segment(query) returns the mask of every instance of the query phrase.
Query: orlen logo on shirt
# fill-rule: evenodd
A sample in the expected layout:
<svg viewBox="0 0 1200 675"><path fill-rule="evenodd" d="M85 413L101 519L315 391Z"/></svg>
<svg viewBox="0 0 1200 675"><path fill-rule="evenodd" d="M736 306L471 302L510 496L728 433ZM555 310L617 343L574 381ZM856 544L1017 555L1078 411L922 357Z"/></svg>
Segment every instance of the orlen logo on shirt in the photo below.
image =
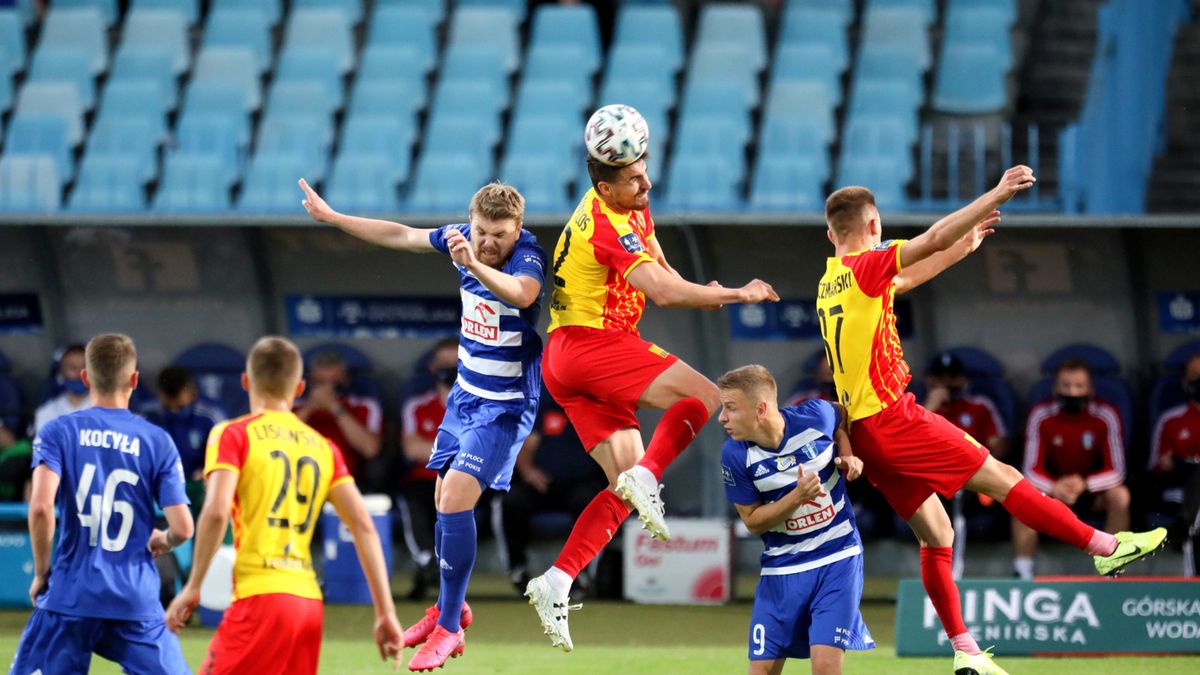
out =
<svg viewBox="0 0 1200 675"><path fill-rule="evenodd" d="M464 314L462 324L464 334L475 338L482 342L499 343L499 320L496 310L484 302L478 302L470 313Z"/></svg>
<svg viewBox="0 0 1200 675"><path fill-rule="evenodd" d="M804 502L783 524L785 531L789 533L802 533L822 528L836 516L830 494L822 492L815 499Z"/></svg>

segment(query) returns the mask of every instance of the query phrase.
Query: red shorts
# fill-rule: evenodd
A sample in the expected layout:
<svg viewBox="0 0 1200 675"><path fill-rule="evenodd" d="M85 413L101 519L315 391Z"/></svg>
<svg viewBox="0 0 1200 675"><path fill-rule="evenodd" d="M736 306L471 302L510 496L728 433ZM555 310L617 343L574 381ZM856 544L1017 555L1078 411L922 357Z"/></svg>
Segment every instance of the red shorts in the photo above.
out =
<svg viewBox="0 0 1200 675"><path fill-rule="evenodd" d="M252 673L256 675L313 674L317 672L323 627L323 601L282 593L256 595L237 600L227 609L211 642L204 661L198 672L206 675Z"/></svg>
<svg viewBox="0 0 1200 675"><path fill-rule="evenodd" d="M636 415L639 397L655 378L677 361L677 357L632 333L579 326L563 326L550 333L543 355L543 380L550 394L562 406L584 446L589 451L620 429L640 428Z"/></svg>
<svg viewBox="0 0 1200 675"><path fill-rule="evenodd" d="M881 491L897 514L907 521L922 503L935 492L949 498L956 494L982 466L989 453L965 432L916 403L912 393L906 393L890 407L874 415L852 422L850 435L853 453L862 460L865 474L872 484Z"/></svg>

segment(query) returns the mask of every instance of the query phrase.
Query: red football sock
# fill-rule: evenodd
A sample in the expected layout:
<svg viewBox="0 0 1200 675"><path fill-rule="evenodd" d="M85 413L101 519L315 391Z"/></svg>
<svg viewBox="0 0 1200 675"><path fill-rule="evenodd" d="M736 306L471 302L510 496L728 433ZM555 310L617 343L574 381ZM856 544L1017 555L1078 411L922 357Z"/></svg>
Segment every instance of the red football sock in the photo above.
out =
<svg viewBox="0 0 1200 675"><path fill-rule="evenodd" d="M607 489L600 492L581 513L554 565L574 579L584 567L590 563L604 546L610 541L623 521L628 517L630 510L616 494Z"/></svg>
<svg viewBox="0 0 1200 675"><path fill-rule="evenodd" d="M1003 507L1019 521L1037 531L1063 541L1083 550L1087 550L1095 529L1079 520L1069 507L1059 500L1044 495L1027 480L1022 479L1010 490L1008 495L1002 503Z"/></svg>
<svg viewBox="0 0 1200 675"><path fill-rule="evenodd" d="M651 471L660 481L665 470L692 441L711 415L703 402L693 396L679 400L670 406L657 426L645 454L638 464Z"/></svg>
<svg viewBox="0 0 1200 675"><path fill-rule="evenodd" d="M960 595L952 575L953 553L952 547L920 547L920 564L923 584L934 608L939 617L948 636L952 638L968 632L962 617Z"/></svg>

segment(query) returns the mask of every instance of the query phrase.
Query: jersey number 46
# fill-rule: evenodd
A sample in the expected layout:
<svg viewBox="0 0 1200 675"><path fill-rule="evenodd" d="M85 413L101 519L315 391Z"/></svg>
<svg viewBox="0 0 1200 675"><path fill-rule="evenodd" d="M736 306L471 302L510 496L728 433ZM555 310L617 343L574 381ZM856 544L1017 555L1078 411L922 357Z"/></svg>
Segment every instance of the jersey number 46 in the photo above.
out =
<svg viewBox="0 0 1200 675"><path fill-rule="evenodd" d="M90 546L96 546L98 541L104 550L116 552L125 549L133 524L134 508L128 501L116 499L116 489L122 482L136 487L140 477L134 472L124 469L117 469L108 475L102 494L94 495L90 493L96 470L96 465L88 462L84 466L75 498L80 523L88 532L88 542ZM109 523L114 514L121 517L119 529L115 537L109 537Z"/></svg>

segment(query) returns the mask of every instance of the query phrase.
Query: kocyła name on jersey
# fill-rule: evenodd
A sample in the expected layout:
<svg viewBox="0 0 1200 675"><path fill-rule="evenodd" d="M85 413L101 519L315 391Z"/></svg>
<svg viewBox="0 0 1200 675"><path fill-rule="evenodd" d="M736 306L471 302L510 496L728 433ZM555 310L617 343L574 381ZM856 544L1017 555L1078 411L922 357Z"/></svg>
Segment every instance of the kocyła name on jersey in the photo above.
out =
<svg viewBox="0 0 1200 675"><path fill-rule="evenodd" d="M130 436L116 431L99 429L79 429L79 445L85 447L95 447L115 450L136 456L140 456L141 443L139 438Z"/></svg>

